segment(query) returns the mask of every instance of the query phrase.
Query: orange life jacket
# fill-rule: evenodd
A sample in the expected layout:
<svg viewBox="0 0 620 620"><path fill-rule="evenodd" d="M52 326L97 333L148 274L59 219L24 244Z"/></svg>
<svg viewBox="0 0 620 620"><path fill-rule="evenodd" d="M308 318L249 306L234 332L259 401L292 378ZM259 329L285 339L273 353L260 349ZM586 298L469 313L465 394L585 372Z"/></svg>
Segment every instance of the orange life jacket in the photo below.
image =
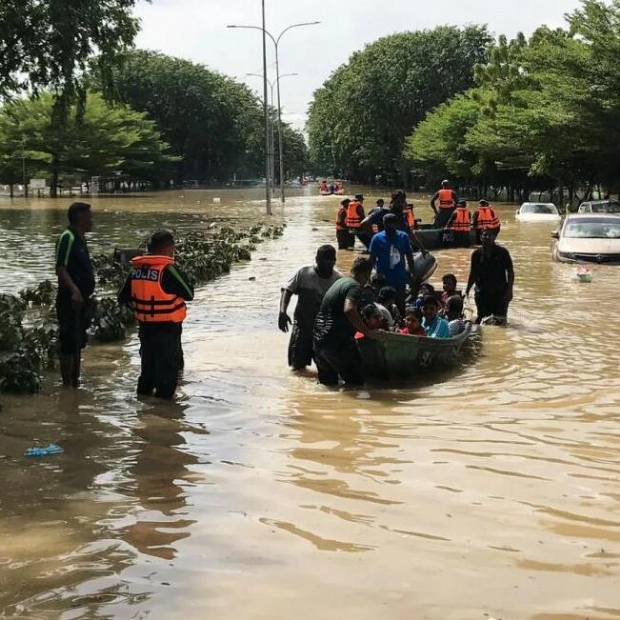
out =
<svg viewBox="0 0 620 620"><path fill-rule="evenodd" d="M412 207L407 207L403 212L406 223L410 230L413 231L418 227L415 220L414 212Z"/></svg>
<svg viewBox="0 0 620 620"><path fill-rule="evenodd" d="M469 232L471 228L471 215L469 211L466 207L457 207L452 218L446 227L449 230L456 232Z"/></svg>
<svg viewBox="0 0 620 620"><path fill-rule="evenodd" d="M449 189L440 189L438 193L439 203L440 208L451 208L455 206L453 196L453 190Z"/></svg>
<svg viewBox="0 0 620 620"><path fill-rule="evenodd" d="M346 212L346 208L341 205L337 213L336 224L336 231L344 231L348 229L345 224Z"/></svg>
<svg viewBox="0 0 620 620"><path fill-rule="evenodd" d="M132 258L131 285L131 304L136 320L143 323L164 322L182 323L186 316L186 305L184 300L176 295L166 294L161 285L162 277L167 266L174 264L174 259L167 256L149 255Z"/></svg>
<svg viewBox="0 0 620 620"><path fill-rule="evenodd" d="M363 218L360 217L357 212L359 206L361 206L361 203L357 201L353 201L348 204L347 211L345 222L346 227L352 229L359 228L361 224Z"/></svg>
<svg viewBox="0 0 620 620"><path fill-rule="evenodd" d="M477 213L476 228L477 230L492 229L492 230L500 228L500 221L492 207L488 206L479 206Z"/></svg>

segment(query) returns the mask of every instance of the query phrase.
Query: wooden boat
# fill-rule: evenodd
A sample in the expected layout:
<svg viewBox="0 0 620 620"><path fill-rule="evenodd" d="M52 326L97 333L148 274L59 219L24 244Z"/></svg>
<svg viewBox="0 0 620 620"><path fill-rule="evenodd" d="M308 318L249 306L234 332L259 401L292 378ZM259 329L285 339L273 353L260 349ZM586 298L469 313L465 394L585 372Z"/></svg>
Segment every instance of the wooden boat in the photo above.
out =
<svg viewBox="0 0 620 620"><path fill-rule="evenodd" d="M449 231L442 229L434 228L432 224L423 224L415 231L418 237L427 250L446 249L460 247L469 247L475 245L476 239L475 231L470 231L469 234L459 234L455 235Z"/></svg>
<svg viewBox="0 0 620 620"><path fill-rule="evenodd" d="M467 321L465 330L460 334L452 338L440 339L414 336L392 333L386 333L383 343L365 338L357 341L364 365L364 369L367 376L381 379L388 379L412 377L429 370L454 366L457 362L462 348L470 336L473 328L472 323Z"/></svg>

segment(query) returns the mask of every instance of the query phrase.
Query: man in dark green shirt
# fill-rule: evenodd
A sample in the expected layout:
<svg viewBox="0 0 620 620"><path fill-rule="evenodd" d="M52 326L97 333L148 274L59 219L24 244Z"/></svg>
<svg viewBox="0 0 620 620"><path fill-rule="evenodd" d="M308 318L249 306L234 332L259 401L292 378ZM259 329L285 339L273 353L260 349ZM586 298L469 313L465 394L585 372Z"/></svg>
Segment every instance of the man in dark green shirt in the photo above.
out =
<svg viewBox="0 0 620 620"><path fill-rule="evenodd" d="M64 386L78 388L81 365L81 350L85 347L87 340L86 331L89 325L89 314L90 298L95 288L95 276L84 235L92 230L92 213L90 204L77 202L70 205L68 212L69 227L60 235L56 245L56 273L58 277L58 289L56 307L59 326L60 354L60 368Z"/></svg>
<svg viewBox="0 0 620 620"><path fill-rule="evenodd" d="M365 379L362 366L362 361L354 337L357 330L367 338L381 339L382 332L370 330L361 319L358 307L362 298L362 288L370 279L373 263L369 259L359 258L354 261L350 276L343 277L336 281L325 294L314 325L314 339L315 361L318 371L318 381L324 385L338 385L339 377L346 385L362 385Z"/></svg>

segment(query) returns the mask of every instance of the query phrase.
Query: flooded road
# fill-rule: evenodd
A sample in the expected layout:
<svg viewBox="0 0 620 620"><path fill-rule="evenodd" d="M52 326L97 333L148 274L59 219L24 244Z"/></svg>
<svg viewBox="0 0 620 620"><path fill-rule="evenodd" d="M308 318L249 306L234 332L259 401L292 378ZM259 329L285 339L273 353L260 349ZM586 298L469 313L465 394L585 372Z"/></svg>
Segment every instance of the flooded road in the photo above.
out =
<svg viewBox="0 0 620 620"><path fill-rule="evenodd" d="M620 618L620 382L618 374L617 268L595 265L592 284L577 283L572 267L549 262L550 224L517 224L511 207L501 207L502 241L512 252L517 276L510 328L484 328L481 354L451 374L402 387L370 386L367 390L342 392L316 386L313 373L299 377L286 370L287 337L276 330L279 287L303 264L311 263L317 246L333 240L337 199L300 196L273 210L289 222L283 237L260 245L251 262L199 290L184 329L186 372L177 403L136 402L134 392L139 366L137 337L121 345L93 346L85 352L83 388L74 394L60 391L52 381L39 397L4 397L0 420L0 617L38 619L118 618L287 620L293 618L357 620L396 619L610 620ZM209 192L93 200L96 217L92 248L133 244L158 225L184 227L225 218L248 221L262 212L258 195L227 193L216 206ZM0 202L0 227L8 256L0 273L0 291L7 292L49 275L54 238L64 225L66 202L21 209ZM470 250L439 252L439 276L451 270L465 285ZM21 457L26 446L51 440L64 446L64 455L31 461ZM340 252L339 267L346 271L354 255ZM431 210L423 206L415 214L427 221Z"/></svg>

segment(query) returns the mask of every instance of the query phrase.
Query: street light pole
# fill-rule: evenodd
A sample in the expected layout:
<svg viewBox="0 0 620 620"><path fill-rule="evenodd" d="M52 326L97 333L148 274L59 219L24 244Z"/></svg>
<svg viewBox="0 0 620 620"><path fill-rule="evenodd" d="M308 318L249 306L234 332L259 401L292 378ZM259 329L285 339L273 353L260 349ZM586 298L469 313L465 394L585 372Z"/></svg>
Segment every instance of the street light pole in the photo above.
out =
<svg viewBox="0 0 620 620"><path fill-rule="evenodd" d="M266 192L266 211L267 215L272 215L271 202L271 189L269 155L270 144L269 133L269 120L267 96L267 63L266 40L266 29L265 0L262 0L262 35L263 57L263 91L264 97L263 101L264 113L265 141L265 170Z"/></svg>
<svg viewBox="0 0 620 620"><path fill-rule="evenodd" d="M285 204L284 183L284 162L282 132L281 109L281 101L279 81L280 81L279 68L279 44L284 34L292 29L307 26L317 25L321 23L320 21L308 22L294 24L284 29L276 38L269 32L265 30L264 0L263 1L263 24L262 28L257 26L241 25L228 25L227 28L254 29L263 30L263 43L265 43L265 35L269 36L274 44L275 50L277 93L278 117L279 159L280 157L280 194L282 203ZM266 78L266 60L264 56L264 74ZM265 96L266 98L266 84L264 85Z"/></svg>

